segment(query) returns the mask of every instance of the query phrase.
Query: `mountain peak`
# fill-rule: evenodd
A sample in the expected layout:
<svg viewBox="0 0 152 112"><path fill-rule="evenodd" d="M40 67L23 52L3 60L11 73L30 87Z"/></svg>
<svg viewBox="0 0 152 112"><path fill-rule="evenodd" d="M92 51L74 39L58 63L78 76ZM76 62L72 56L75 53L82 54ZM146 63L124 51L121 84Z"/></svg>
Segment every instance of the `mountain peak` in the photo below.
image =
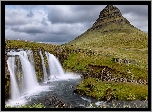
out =
<svg viewBox="0 0 152 112"><path fill-rule="evenodd" d="M112 5L107 5L100 13L99 17L96 21L91 28L92 29L100 28L104 28L106 26L111 23L115 23L120 25L123 26L125 24L130 24L131 25L129 21L125 18L123 17L120 11L116 6Z"/></svg>

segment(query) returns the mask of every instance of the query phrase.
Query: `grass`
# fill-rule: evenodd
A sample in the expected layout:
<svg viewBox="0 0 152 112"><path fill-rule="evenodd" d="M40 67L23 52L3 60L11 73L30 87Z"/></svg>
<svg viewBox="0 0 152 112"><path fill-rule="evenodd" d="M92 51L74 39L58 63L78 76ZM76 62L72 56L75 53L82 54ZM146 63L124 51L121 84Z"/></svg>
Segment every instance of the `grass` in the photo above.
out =
<svg viewBox="0 0 152 112"><path fill-rule="evenodd" d="M148 87L146 85L130 83L117 83L107 82L103 82L100 80L96 78L87 78L89 79L84 79L84 80L81 84L77 86L77 92L81 94L83 94L94 97L95 98L98 100L108 100L112 99L123 100L147 100L148 98Z"/></svg>
<svg viewBox="0 0 152 112"><path fill-rule="evenodd" d="M107 57L103 55L99 54L101 55L93 55L95 54L89 55L85 53L81 53L75 54L77 53L73 53L69 55L68 60L65 60L63 64L63 67L66 69L78 70L82 70L84 72L88 70L93 69L94 72L97 73L101 70L103 69L98 68L96 69L90 68L89 64L90 65L95 65L106 66L112 69L112 75L119 77L131 78L131 76L132 73L134 75L134 79L137 80L140 78L144 80L148 81L148 70L147 70L143 68L141 68L136 65L130 64L131 65L126 65L122 63L116 63L112 61L113 56L107 56ZM127 73L127 70L130 70L131 73Z"/></svg>
<svg viewBox="0 0 152 112"><path fill-rule="evenodd" d="M74 49L77 48L83 49L82 48L90 49L94 51L97 50L98 52L102 52L110 54L114 56L114 57L125 58L134 60L138 62L139 67L148 69L148 35L134 27L130 26L125 26L120 29L120 26L115 24L110 24L104 29L100 29L98 30L96 29L92 31L91 30L89 31L84 32L83 34L76 38L72 41L66 44L63 45L68 46L70 46L74 48ZM108 32L106 32L102 31L104 30ZM74 46L71 46L72 45Z"/></svg>

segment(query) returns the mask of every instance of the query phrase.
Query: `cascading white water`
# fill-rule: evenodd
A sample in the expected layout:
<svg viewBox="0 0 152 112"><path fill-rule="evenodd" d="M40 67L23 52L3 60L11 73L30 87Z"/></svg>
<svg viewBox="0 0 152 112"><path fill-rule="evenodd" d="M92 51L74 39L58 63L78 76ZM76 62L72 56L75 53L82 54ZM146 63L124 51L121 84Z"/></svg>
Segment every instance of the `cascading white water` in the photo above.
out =
<svg viewBox="0 0 152 112"><path fill-rule="evenodd" d="M47 52L45 52L48 62L50 75L49 78L49 79L54 80L59 80L57 79L64 80L76 78L80 78L80 75L75 75L72 73L64 73L64 71L59 61L54 55Z"/></svg>
<svg viewBox="0 0 152 112"><path fill-rule="evenodd" d="M33 55L32 51L22 51L16 52L12 50L13 51L8 52L7 55L10 56L7 61L8 65L8 70L9 68L11 79L10 77L11 83L11 94L12 98L5 104L10 105L16 105L16 103L18 103L22 105L23 104L25 104L26 100L26 96L31 96L33 94L38 94L41 90L42 89L39 85L36 77L34 64ZM18 85L17 82L16 77L18 74L18 73L17 69L15 73L14 68L16 66L14 61L15 61L16 57L17 58L16 55L20 57L18 59L20 59L22 71L22 77L19 77L23 80L21 81L22 83L22 91L20 90L19 89L17 85ZM17 67L15 68L20 68L18 67ZM19 63L18 65L20 65Z"/></svg>
<svg viewBox="0 0 152 112"><path fill-rule="evenodd" d="M9 72L10 70L10 75L11 79L10 77L11 81L10 80L11 83L11 100L14 100L12 101L19 99L20 98L20 94L16 79L14 69L15 71L15 57L9 57L7 61L8 67Z"/></svg>
<svg viewBox="0 0 152 112"><path fill-rule="evenodd" d="M59 77L64 75L64 72L60 63L57 59L53 54L48 53L49 57L50 69L50 76L53 77Z"/></svg>
<svg viewBox="0 0 152 112"><path fill-rule="evenodd" d="M24 79L23 77L24 80L23 83L24 81L23 85L25 85L25 89L23 90L28 91L29 91L33 89L34 87L38 86L38 82L36 77L35 70L33 68L32 64L29 62L27 54L25 51L20 51L20 55L19 56L21 61L23 74Z"/></svg>
<svg viewBox="0 0 152 112"><path fill-rule="evenodd" d="M44 78L44 82L46 82L48 78L47 77L46 67L45 67L43 55L42 54L40 50L41 61L42 59L42 65Z"/></svg>
<svg viewBox="0 0 152 112"><path fill-rule="evenodd" d="M33 51L26 51L28 52L22 51L16 52L10 51L12 52L8 52L8 55L12 55L13 56L18 55L20 59L22 67L23 76L22 80L23 79L22 83L23 82L22 86L23 84L23 90L28 91L32 89L37 86L38 86L38 82L36 76L34 66L32 63L34 63L33 57L31 56L32 52ZM30 60L29 62L28 56L29 54ZM15 78L15 74L14 72L14 76ZM11 58L13 58L12 56Z"/></svg>

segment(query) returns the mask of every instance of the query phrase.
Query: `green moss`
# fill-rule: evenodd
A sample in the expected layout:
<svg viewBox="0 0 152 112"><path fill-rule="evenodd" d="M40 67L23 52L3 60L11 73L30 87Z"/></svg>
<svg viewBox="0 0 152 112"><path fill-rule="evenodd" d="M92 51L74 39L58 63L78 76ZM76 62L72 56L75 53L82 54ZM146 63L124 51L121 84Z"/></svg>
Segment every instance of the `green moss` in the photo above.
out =
<svg viewBox="0 0 152 112"><path fill-rule="evenodd" d="M43 73L42 69L41 60L40 56L39 51L34 50L33 52L34 62L36 75L39 82L41 82L43 79Z"/></svg>
<svg viewBox="0 0 152 112"><path fill-rule="evenodd" d="M81 84L77 86L77 91L79 94L83 94L86 95L91 96L99 100L103 99L107 100L111 99L126 100L147 100L148 98L148 87L149 86L145 85L130 83L117 83L107 82L103 82L100 80L96 78L87 78L89 79L84 79L84 80Z"/></svg>

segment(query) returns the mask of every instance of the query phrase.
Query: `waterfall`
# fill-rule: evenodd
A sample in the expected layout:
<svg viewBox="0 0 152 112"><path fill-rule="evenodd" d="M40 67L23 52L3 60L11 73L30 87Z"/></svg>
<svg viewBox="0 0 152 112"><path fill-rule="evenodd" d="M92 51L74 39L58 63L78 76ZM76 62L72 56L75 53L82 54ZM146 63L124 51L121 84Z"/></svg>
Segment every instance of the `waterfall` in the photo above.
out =
<svg viewBox="0 0 152 112"><path fill-rule="evenodd" d="M64 71L59 61L54 55L47 52L45 52L48 62L50 75L49 78L49 79L54 80L60 80L58 79L62 80L66 80L71 79L80 78L80 76L79 75L75 75L72 73L64 73Z"/></svg>
<svg viewBox="0 0 152 112"><path fill-rule="evenodd" d="M11 84L11 100L16 100L20 98L20 94L18 86L16 79L14 69L15 71L15 57L9 57L7 61L8 67L9 72L10 70L10 76L11 82L10 80Z"/></svg>
<svg viewBox="0 0 152 112"><path fill-rule="evenodd" d="M43 90L43 86L39 86L35 72L34 60L32 51L26 50L28 51L22 51L14 52L16 51L11 51L7 53L8 57L7 63L8 65L8 69L10 73L11 87L11 97L10 104L12 100L13 101L12 103L13 105L19 102L20 103L25 103L26 98L34 94L37 94ZM44 81L50 81L46 79L49 78L54 81L59 79L64 80L76 78L78 78L78 76L70 74L64 74L64 70L63 70L61 65L57 58L54 55L47 52L45 52L47 59L49 67L48 71L49 69L50 76L48 77L45 66L44 62L44 58L41 51L40 50L40 55L41 57L43 70L44 76ZM44 85L44 88L46 91L45 87ZM51 87L49 86L48 86L49 88ZM19 84L19 88L18 86Z"/></svg>
<svg viewBox="0 0 152 112"><path fill-rule="evenodd" d="M64 72L60 63L56 57L52 54L45 52L45 54L46 54L49 66L50 73L50 77L48 77L52 79L61 78L64 74Z"/></svg>
<svg viewBox="0 0 152 112"><path fill-rule="evenodd" d="M23 76L24 77L23 80L24 78L23 85L26 87L24 89L27 91L29 91L33 89L34 87L38 86L38 82L36 76L35 71L31 63L29 62L27 54L25 51L20 51L20 55L19 55L21 62L22 66Z"/></svg>
<svg viewBox="0 0 152 112"><path fill-rule="evenodd" d="M44 82L48 81L47 80L47 75L46 68L44 63L44 59L42 54L40 50L41 61L42 59L42 65L44 78Z"/></svg>
<svg viewBox="0 0 152 112"><path fill-rule="evenodd" d="M34 61L32 55L31 56L32 52L30 51L26 51L28 52L23 51L15 52L11 51L6 54L12 56L10 57L9 57L7 61L8 63L8 67L10 72L11 78L11 92L12 92L11 94L14 99L15 99L14 97L19 95L16 94L19 94L18 89L16 78L16 72L14 71L15 63L15 61L14 63L16 57L14 56L18 55L22 66L22 74L23 72L22 81L22 90L26 91L27 92L31 90L37 86L38 86L38 82L36 76L34 66L34 64L32 64Z"/></svg>
<svg viewBox="0 0 152 112"><path fill-rule="evenodd" d="M56 57L52 54L49 53L49 59L51 67L50 66L51 70L51 75L61 76L65 73L64 72L60 63Z"/></svg>

